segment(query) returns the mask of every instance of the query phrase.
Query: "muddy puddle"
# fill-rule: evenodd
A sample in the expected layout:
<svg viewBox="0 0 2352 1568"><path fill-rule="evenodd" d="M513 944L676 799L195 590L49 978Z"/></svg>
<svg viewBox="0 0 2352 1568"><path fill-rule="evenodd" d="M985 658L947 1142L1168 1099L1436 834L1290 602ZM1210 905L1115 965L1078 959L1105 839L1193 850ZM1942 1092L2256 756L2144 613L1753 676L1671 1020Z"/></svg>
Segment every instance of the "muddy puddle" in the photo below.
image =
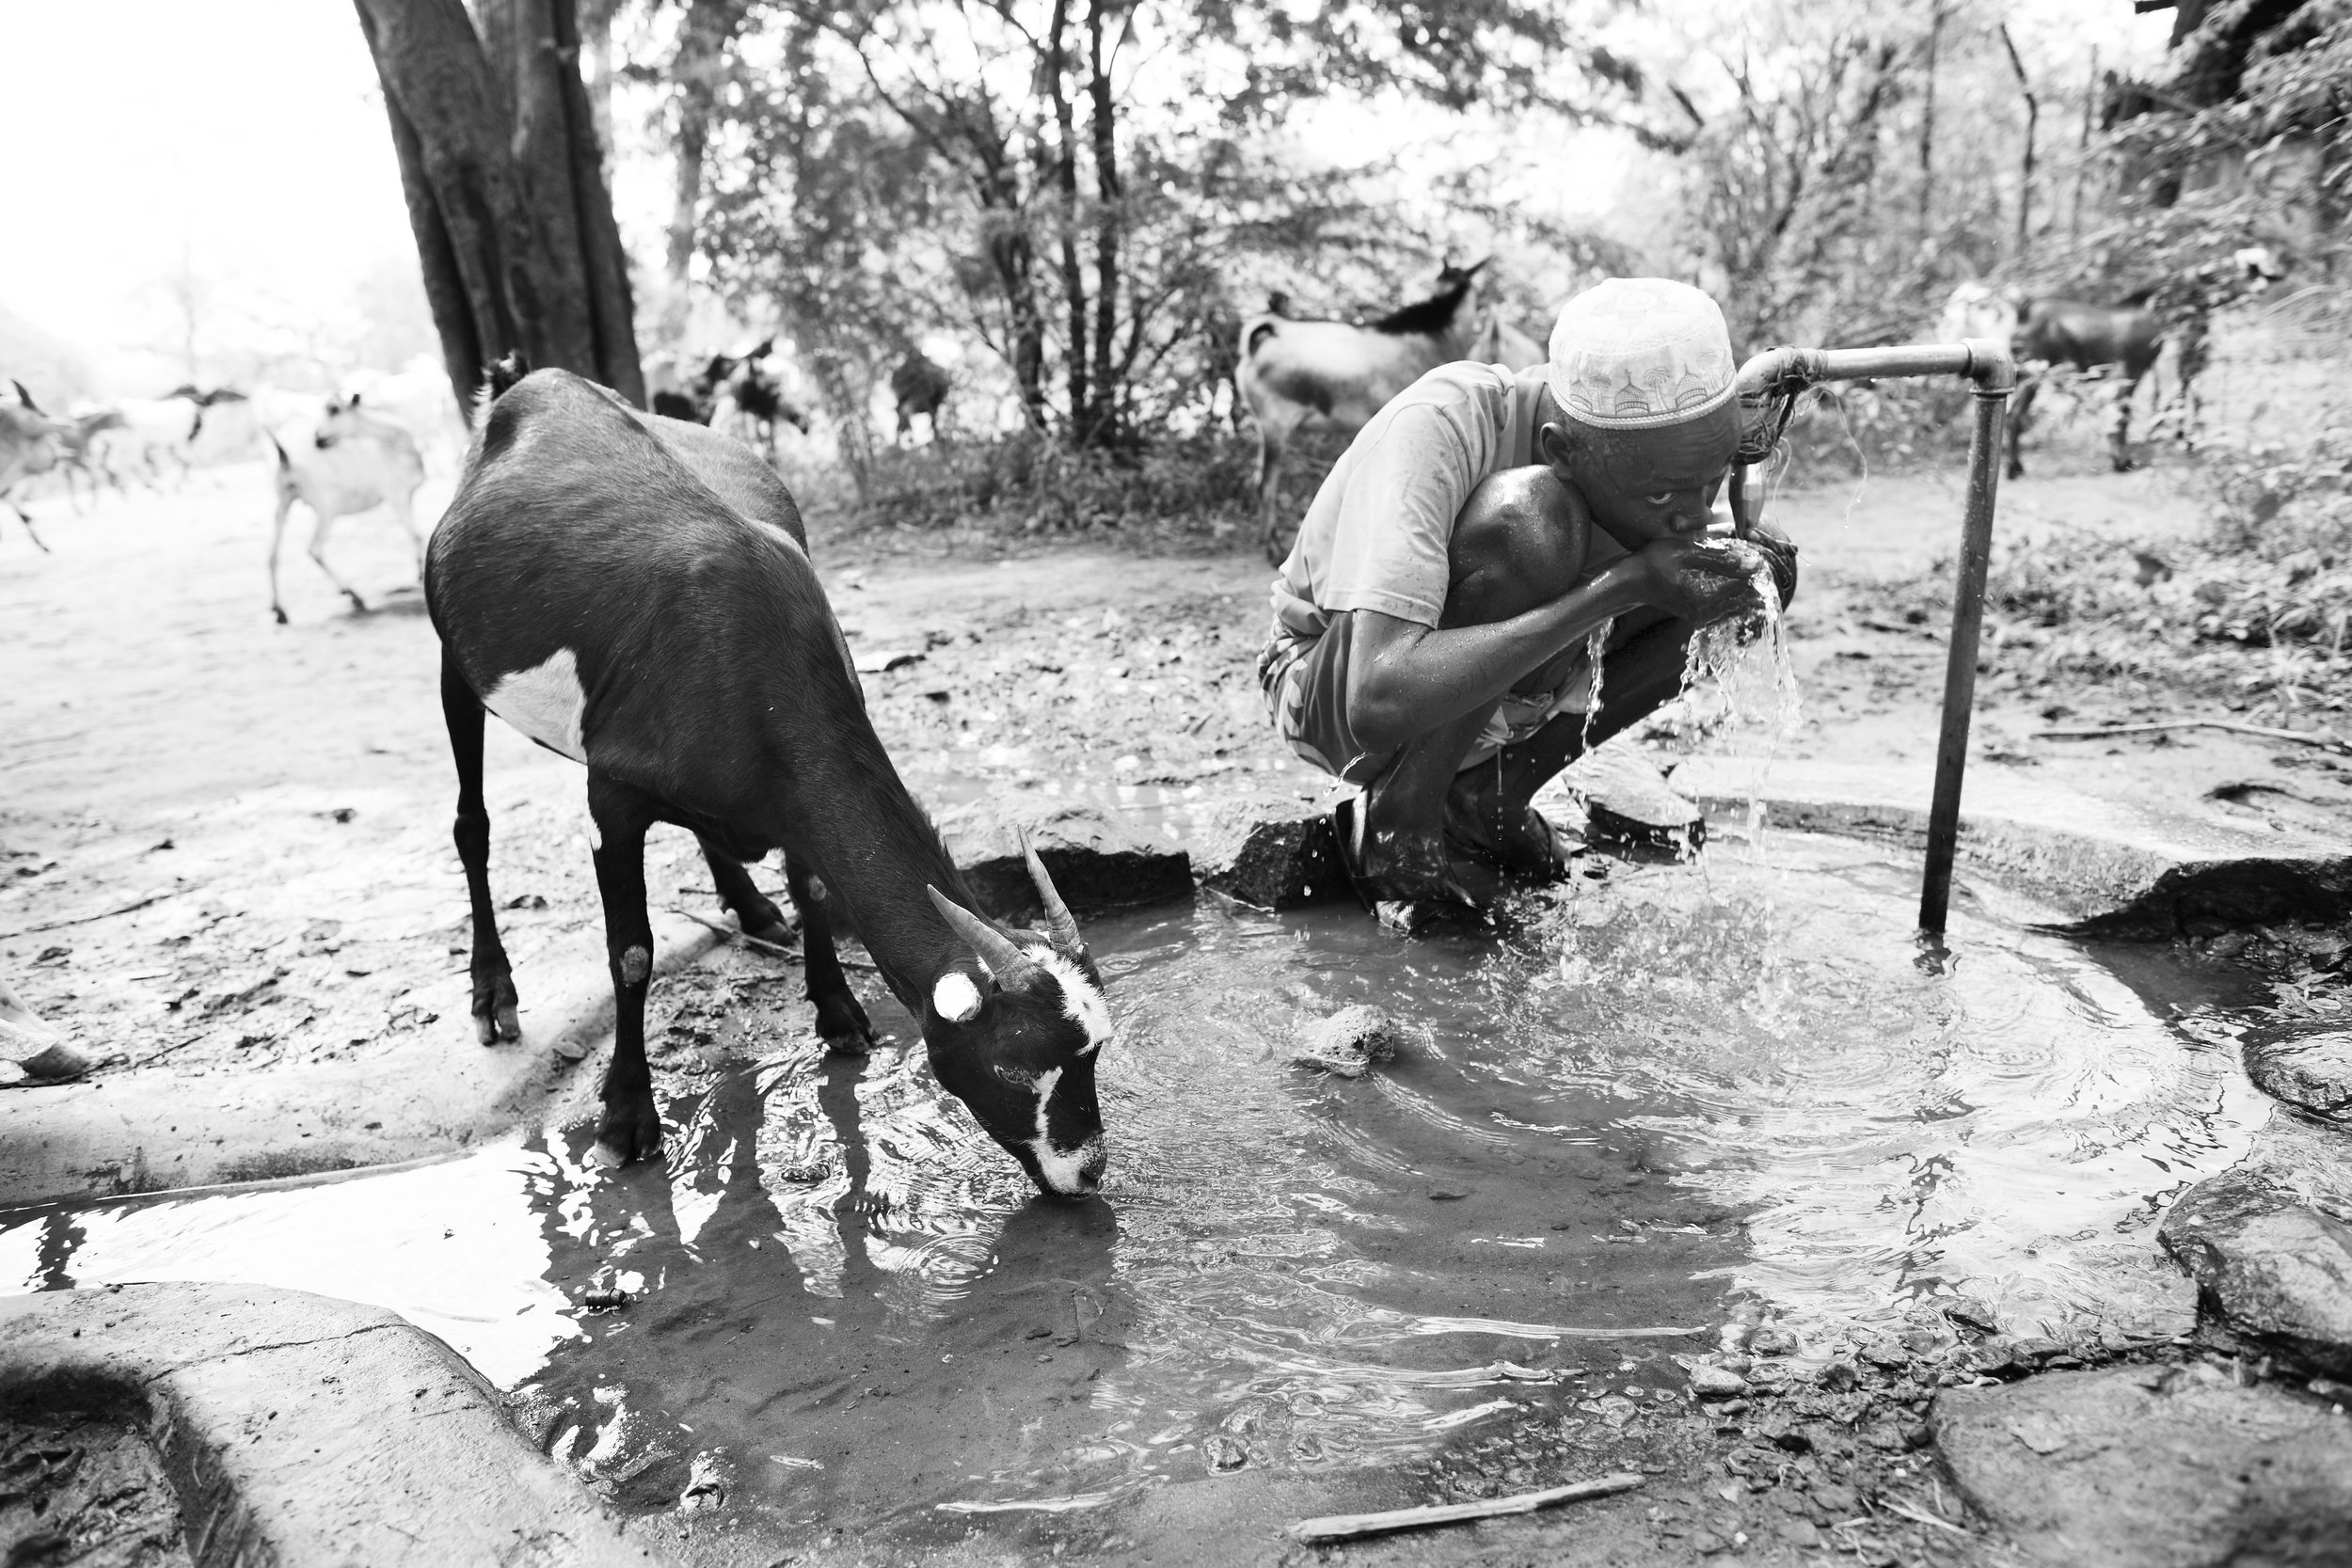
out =
<svg viewBox="0 0 2352 1568"><path fill-rule="evenodd" d="M2126 1321L2157 1288L2152 1230L2163 1197L2234 1160L2265 1113L2229 1053L2168 1021L2234 1001L2220 980L2032 931L2032 911L1980 889L1956 911L1948 951L1923 950L1913 932L1915 869L1849 841L1774 835L1766 860L1728 840L1694 866L1608 864L1524 907L1507 930L1396 940L1351 910L1267 916L1214 900L1088 924L1120 1017L1102 1087L1114 1156L1101 1200L1045 1204L930 1081L917 1048L828 1061L777 1022L799 972L723 987L675 1020L714 1066L670 1081L668 1167L601 1175L585 1163L587 1130L413 1168L289 1187L0 1216L0 1290L170 1278L262 1282L386 1305L446 1338L520 1402L548 1449L632 1508L666 1508L706 1487L786 1526L963 1530L976 1513L1087 1511L1159 1481L1250 1469L1304 1476L1394 1465L1461 1438L1536 1420L1613 1430L1644 1404L1682 1400L1675 1354L1703 1351L1743 1302L1804 1332L1896 1319L1916 1299L1965 1291L2017 1322ZM1358 1001L1386 1008L1405 1037L1396 1059L1354 1081L1291 1065L1295 1023ZM914 1041L907 1020L873 1002L877 1024Z"/></svg>

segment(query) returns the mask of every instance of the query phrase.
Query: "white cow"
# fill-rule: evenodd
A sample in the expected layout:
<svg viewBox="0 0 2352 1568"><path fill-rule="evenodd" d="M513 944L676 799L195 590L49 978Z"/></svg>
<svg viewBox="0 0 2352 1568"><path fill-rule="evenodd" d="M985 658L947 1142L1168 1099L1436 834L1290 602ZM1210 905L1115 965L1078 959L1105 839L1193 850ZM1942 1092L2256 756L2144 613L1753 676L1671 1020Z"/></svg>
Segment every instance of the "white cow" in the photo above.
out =
<svg viewBox="0 0 2352 1568"><path fill-rule="evenodd" d="M278 459L276 474L277 503L269 562L273 613L280 626L289 622L279 599L278 568L282 539L293 504L298 499L310 506L317 519L307 553L359 612L368 610L364 599L327 564L324 550L336 519L385 504L410 536L421 573L424 541L413 515L413 498L425 474L418 444L405 429L361 407L358 397L334 399L313 429L295 424L270 436Z"/></svg>

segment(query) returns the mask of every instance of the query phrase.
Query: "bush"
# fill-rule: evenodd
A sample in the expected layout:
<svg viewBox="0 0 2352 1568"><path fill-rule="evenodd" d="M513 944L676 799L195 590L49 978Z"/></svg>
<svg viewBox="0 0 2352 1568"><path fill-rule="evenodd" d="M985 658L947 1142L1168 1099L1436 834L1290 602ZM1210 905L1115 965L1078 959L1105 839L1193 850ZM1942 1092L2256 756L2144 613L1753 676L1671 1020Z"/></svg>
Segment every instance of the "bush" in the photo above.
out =
<svg viewBox="0 0 2352 1568"><path fill-rule="evenodd" d="M2160 545L2074 531L1996 546L1987 588L1988 641L1994 676L2030 687L2056 678L2135 677L2213 690L2240 710L2256 703L2286 709L2346 707L2352 697L2352 439L2337 432L2304 449L2226 449L2209 454L2201 474L2215 511L2207 528L2191 541ZM1940 562L1910 589L1915 605L1940 617L1949 607L1950 562Z"/></svg>
<svg viewBox="0 0 2352 1568"><path fill-rule="evenodd" d="M1255 452L1249 439L1223 434L1203 434L1168 439L1132 455L1079 451L1026 432L992 440L933 444L879 452L862 502L838 477L795 484L811 517L838 534L886 530L961 536L977 542L1045 534L1117 533L1125 543L1174 548L1227 548L1252 536Z"/></svg>

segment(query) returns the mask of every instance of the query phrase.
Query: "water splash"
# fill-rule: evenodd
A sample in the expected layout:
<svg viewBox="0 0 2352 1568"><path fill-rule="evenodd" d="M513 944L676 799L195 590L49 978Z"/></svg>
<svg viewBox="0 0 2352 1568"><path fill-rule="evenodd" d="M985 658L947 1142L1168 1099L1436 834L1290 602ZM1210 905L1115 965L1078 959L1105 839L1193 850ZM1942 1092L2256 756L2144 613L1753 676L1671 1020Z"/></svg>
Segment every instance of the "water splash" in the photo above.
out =
<svg viewBox="0 0 2352 1568"><path fill-rule="evenodd" d="M1605 657L1614 626L1613 616L1599 624L1586 636L1585 659L1591 674L1580 739L1580 754L1589 752L1593 747L1593 729L1601 703Z"/></svg>
<svg viewBox="0 0 2352 1568"><path fill-rule="evenodd" d="M1752 843L1761 832L1764 791L1772 759L1802 723L1802 698L1787 640L1781 599L1770 561L1744 544L1739 548L1755 557L1749 568L1753 606L1698 630L1688 642L1681 698L1700 732L1708 735L1721 753L1749 762L1740 782L1749 802L1748 824Z"/></svg>

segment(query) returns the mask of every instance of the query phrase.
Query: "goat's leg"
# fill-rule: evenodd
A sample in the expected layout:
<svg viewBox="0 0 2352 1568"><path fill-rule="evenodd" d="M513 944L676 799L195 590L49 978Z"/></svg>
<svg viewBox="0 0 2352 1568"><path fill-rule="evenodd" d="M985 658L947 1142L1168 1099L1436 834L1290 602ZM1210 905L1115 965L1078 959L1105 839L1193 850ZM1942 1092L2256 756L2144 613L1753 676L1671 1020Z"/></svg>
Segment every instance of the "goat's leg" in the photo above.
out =
<svg viewBox="0 0 2352 1568"><path fill-rule="evenodd" d="M2010 396L2007 415L2007 452L2006 478L2015 479L2023 477L2022 448L2023 438L2029 425L2033 404L2040 388L2039 375L2030 373L2021 379Z"/></svg>
<svg viewBox="0 0 2352 1568"><path fill-rule="evenodd" d="M603 910L608 957L615 998L614 1046L600 1092L604 1107L593 1153L598 1162L611 1167L659 1155L663 1135L644 1052L644 1006L653 967L653 941L646 906L643 861L645 834L655 819L652 797L591 768L587 800L596 837L594 861Z"/></svg>
<svg viewBox="0 0 2352 1568"><path fill-rule="evenodd" d="M358 594L329 564L324 553L338 515L318 511L314 508L317 519L308 549L310 557L319 568L349 600L355 611L363 614L368 611L368 606Z"/></svg>
<svg viewBox="0 0 2352 1568"><path fill-rule="evenodd" d="M441 672L441 699L459 785L453 837L467 880L472 937L470 964L471 1011L479 1043L487 1047L500 1038L519 1039L518 999L499 933L487 877L490 823L483 792L485 709L451 658L445 653Z"/></svg>
<svg viewBox="0 0 2352 1568"><path fill-rule="evenodd" d="M278 568L283 538L289 519L294 498L291 492L281 485L273 522L273 530L268 560L268 571L271 594L271 609L277 624L283 626L290 622L280 601Z"/></svg>
<svg viewBox="0 0 2352 1568"><path fill-rule="evenodd" d="M785 861L788 892L801 917L807 998L816 1007L816 1029L831 1050L862 1054L871 1048L873 1032L864 1007L848 985L835 950L818 885L806 867L787 852Z"/></svg>
<svg viewBox="0 0 2352 1568"><path fill-rule="evenodd" d="M2134 397L2139 382L2138 376L2122 380L2115 394L2115 418L2110 438L2111 463L2115 472L2129 472L2136 467L2129 447L2128 434Z"/></svg>
<svg viewBox="0 0 2352 1568"><path fill-rule="evenodd" d="M50 553L49 548L40 537L34 528L32 517L12 499L7 503L19 518L32 543L44 553Z"/></svg>
<svg viewBox="0 0 2352 1568"><path fill-rule="evenodd" d="M410 538L420 583L421 585L424 570L426 539L417 527L413 510L413 492L406 494L394 493L389 499L389 507L395 518Z"/></svg>
<svg viewBox="0 0 2352 1568"><path fill-rule="evenodd" d="M1259 425L1259 458L1257 481L1257 497L1261 516L1263 546L1270 563L1280 566L1285 553L1279 546L1279 482L1287 433L1277 433L1263 419Z"/></svg>
<svg viewBox="0 0 2352 1568"><path fill-rule="evenodd" d="M745 865L714 845L707 837L697 837L723 905L735 913L745 935L782 945L789 945L795 938L793 929L776 905L753 883Z"/></svg>

